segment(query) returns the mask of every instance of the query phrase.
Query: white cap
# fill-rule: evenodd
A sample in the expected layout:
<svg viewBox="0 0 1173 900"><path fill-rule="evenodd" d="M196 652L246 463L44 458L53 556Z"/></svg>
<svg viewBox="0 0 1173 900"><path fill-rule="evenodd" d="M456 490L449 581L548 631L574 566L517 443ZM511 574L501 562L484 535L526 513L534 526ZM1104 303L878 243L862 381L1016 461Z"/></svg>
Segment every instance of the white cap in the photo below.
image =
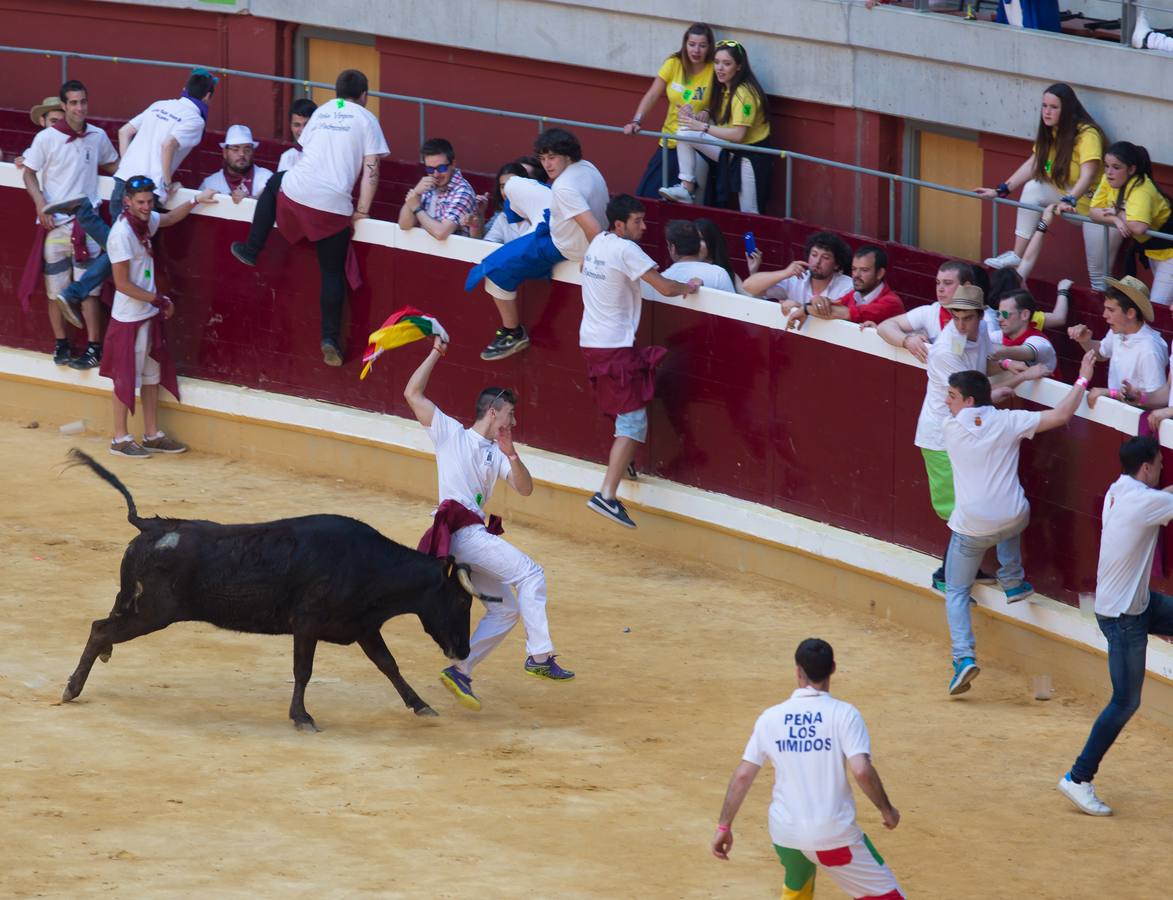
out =
<svg viewBox="0 0 1173 900"><path fill-rule="evenodd" d="M254 140L250 128L245 125L235 124L230 126L225 136L225 140L218 145L222 148L229 146L233 146L247 144L251 144L255 148L259 146L259 142Z"/></svg>

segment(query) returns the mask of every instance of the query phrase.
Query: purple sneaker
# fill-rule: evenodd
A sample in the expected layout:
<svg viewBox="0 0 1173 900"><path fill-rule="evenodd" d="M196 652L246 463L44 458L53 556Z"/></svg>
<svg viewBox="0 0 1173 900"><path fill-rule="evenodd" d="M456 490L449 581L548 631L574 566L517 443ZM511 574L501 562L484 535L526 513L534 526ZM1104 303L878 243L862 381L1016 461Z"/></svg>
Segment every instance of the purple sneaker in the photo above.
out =
<svg viewBox="0 0 1173 900"><path fill-rule="evenodd" d="M471 678L463 673L453 665L442 671L440 678L442 683L456 698L462 705L471 710L478 712L481 708L481 704L471 688Z"/></svg>
<svg viewBox="0 0 1173 900"><path fill-rule="evenodd" d="M566 670L557 664L555 655L550 655L546 661L541 663L536 662L532 656L528 656L524 665L525 672L532 676L557 681L563 681L573 679L575 675L574 671Z"/></svg>

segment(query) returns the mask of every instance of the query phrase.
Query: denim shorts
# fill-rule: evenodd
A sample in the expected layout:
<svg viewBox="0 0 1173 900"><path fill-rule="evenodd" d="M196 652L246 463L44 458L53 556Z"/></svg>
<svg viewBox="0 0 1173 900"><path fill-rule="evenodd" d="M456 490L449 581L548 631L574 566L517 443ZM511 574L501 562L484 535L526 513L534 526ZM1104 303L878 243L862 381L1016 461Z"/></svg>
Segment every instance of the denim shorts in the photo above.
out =
<svg viewBox="0 0 1173 900"><path fill-rule="evenodd" d="M641 443L646 442L648 427L648 419L646 406L634 411L616 415L614 436L628 438Z"/></svg>

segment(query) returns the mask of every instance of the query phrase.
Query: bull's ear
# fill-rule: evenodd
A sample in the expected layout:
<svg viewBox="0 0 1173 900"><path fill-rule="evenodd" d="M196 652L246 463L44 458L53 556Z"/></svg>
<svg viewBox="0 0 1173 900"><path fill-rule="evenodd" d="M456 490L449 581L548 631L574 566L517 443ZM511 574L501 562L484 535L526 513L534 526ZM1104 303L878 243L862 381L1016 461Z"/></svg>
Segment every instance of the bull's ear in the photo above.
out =
<svg viewBox="0 0 1173 900"><path fill-rule="evenodd" d="M445 577L451 579L455 565L455 557L449 554L445 559Z"/></svg>

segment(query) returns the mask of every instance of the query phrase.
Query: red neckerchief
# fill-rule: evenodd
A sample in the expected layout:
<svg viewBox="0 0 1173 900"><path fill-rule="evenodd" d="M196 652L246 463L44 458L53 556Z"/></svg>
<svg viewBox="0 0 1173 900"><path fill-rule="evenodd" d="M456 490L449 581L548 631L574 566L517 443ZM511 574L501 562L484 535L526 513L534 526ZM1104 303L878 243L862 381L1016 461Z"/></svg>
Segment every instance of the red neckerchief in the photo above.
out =
<svg viewBox="0 0 1173 900"><path fill-rule="evenodd" d="M940 326L942 329L946 327L952 319L952 312L943 306L941 306L939 310L939 318Z"/></svg>
<svg viewBox="0 0 1173 900"><path fill-rule="evenodd" d="M149 218L145 222L140 220L127 209L124 209L122 216L127 222L135 236L146 250L148 254L152 254L152 244L150 231Z"/></svg>
<svg viewBox="0 0 1173 900"><path fill-rule="evenodd" d="M67 144L78 139L84 138L87 129L84 123L80 133L73 130L67 123L66 119L60 119L53 123L52 128L67 136Z"/></svg>
<svg viewBox="0 0 1173 900"><path fill-rule="evenodd" d="M239 187L243 186L248 196L252 197L253 180L255 173L255 165L251 166L247 174L242 175L237 173L224 164L222 168L222 172L231 192L235 192Z"/></svg>
<svg viewBox="0 0 1173 900"><path fill-rule="evenodd" d="M1003 346L1022 346L1029 337L1036 336L1045 338L1044 334L1031 323L1022 333L1018 338L1012 339L1003 334L1002 339Z"/></svg>

